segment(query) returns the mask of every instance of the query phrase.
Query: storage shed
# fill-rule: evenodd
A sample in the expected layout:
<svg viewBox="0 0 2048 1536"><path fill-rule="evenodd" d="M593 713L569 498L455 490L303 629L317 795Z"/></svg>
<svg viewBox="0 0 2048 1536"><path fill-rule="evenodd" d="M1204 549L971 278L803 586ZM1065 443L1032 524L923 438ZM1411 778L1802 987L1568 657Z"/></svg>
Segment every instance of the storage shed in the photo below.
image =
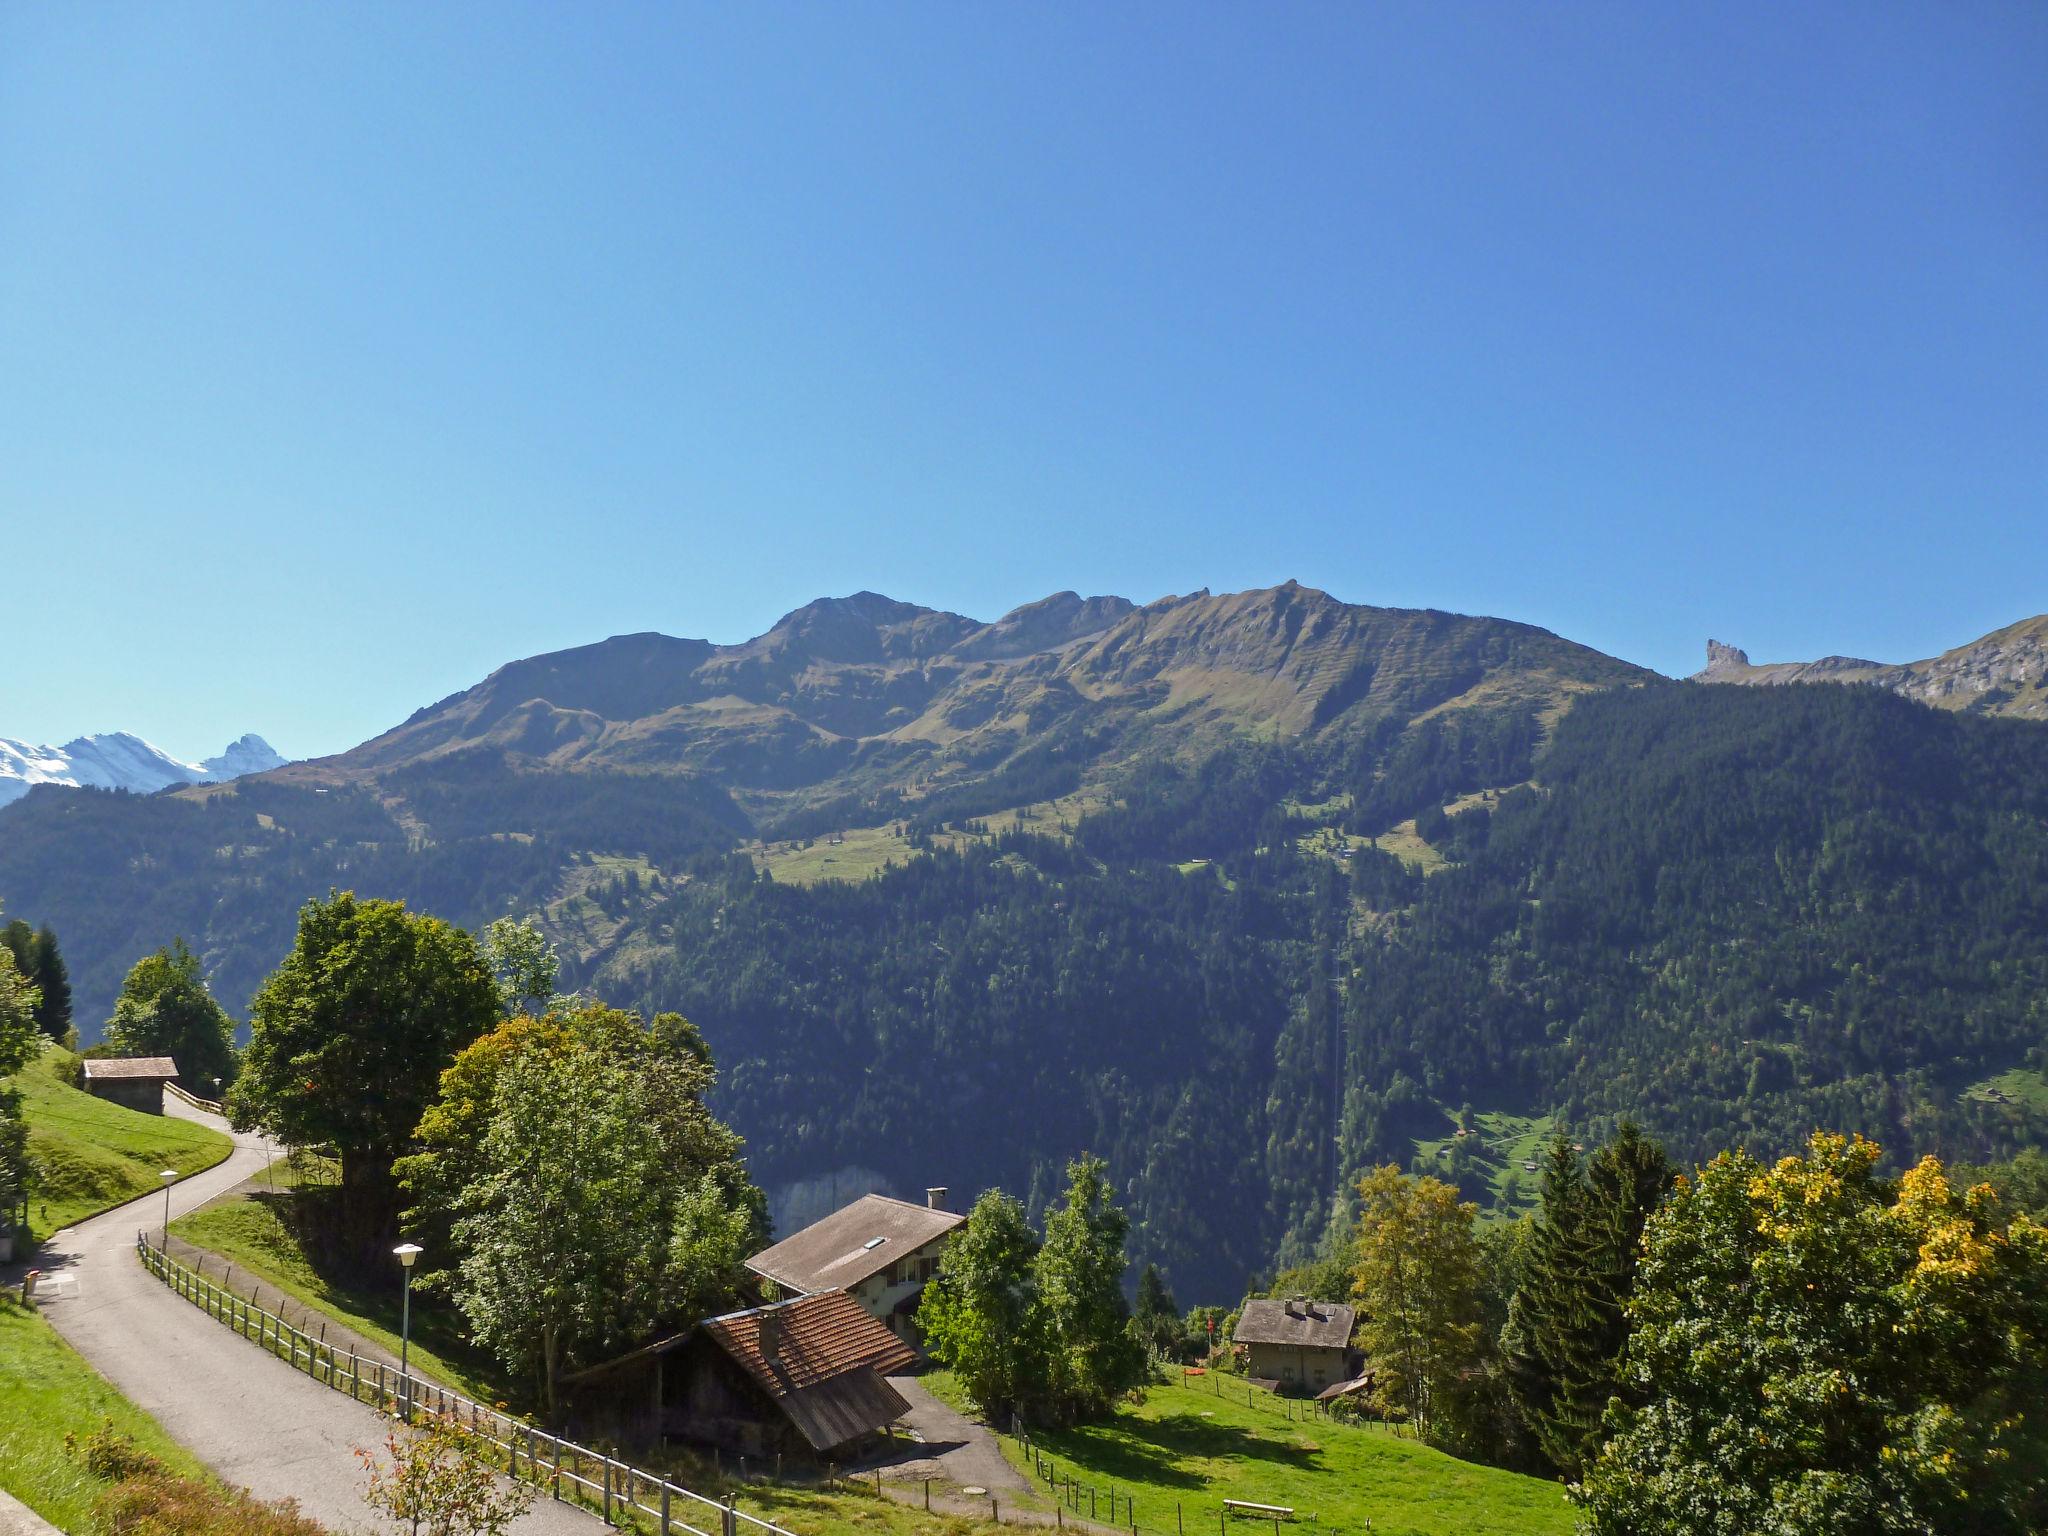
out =
<svg viewBox="0 0 2048 1536"><path fill-rule="evenodd" d="M759 1458L779 1453L825 1456L882 1430L908 1411L908 1404L883 1377L913 1366L917 1355L843 1292L830 1292L709 1318L692 1330L571 1376L562 1385L574 1431L641 1446L676 1438Z"/></svg>
<svg viewBox="0 0 2048 1536"><path fill-rule="evenodd" d="M89 1093L128 1108L149 1113L162 1113L165 1085L179 1076L174 1059L167 1057L101 1058L86 1057L82 1064L84 1087Z"/></svg>

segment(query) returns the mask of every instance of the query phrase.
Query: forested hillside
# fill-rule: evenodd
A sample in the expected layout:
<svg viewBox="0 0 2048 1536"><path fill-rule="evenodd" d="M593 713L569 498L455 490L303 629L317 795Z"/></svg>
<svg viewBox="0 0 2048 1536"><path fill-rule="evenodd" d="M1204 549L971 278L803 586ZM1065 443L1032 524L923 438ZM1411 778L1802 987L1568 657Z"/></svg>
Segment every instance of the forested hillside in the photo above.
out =
<svg viewBox="0 0 2048 1536"><path fill-rule="evenodd" d="M1733 1143L1776 1154L1819 1123L1874 1134L1892 1154L1992 1155L2043 1138L2025 1094L1986 1091L1991 1077L2048 1063L2048 732L2036 723L1939 712L1870 688L1631 685L1542 631L1427 615L1372 617L1298 588L1149 609L1075 608L969 629L891 610L873 650L832 610L749 658L639 647L625 681L551 662L417 716L403 761L247 780L229 789L146 798L45 788L0 812L0 889L13 913L61 931L89 1038L128 964L178 935L193 943L219 996L236 1008L289 947L297 906L334 886L390 897L472 927L507 913L536 916L563 949L565 985L646 1013L678 1009L700 1025L722 1071L714 1104L749 1140L750 1169L781 1211L879 1180L900 1190L1004 1184L1041 1206L1065 1160L1085 1148L1107 1157L1133 1217L1136 1256L1160 1262L1183 1297L1224 1299L1273 1256L1306 1254L1347 1176L1382 1159L1429 1167L1488 1204L1527 1199L1532 1140L1549 1124L1593 1140L1629 1114L1687 1158ZM1032 729L1024 709L971 771L976 742L869 741L818 747L866 767L797 792L764 787L751 726L737 779L708 771L707 718L691 714L687 768L629 763L660 731L594 729L600 749L537 758L489 738L530 687L573 689L582 712L656 705L707 667L802 684L781 710L831 714L818 689L912 688L889 645L964 671L1023 655L1091 700ZM862 840L874 879L817 880L842 830ZM825 620L844 663L790 661ZM867 770L893 754L925 765L885 783Z"/></svg>

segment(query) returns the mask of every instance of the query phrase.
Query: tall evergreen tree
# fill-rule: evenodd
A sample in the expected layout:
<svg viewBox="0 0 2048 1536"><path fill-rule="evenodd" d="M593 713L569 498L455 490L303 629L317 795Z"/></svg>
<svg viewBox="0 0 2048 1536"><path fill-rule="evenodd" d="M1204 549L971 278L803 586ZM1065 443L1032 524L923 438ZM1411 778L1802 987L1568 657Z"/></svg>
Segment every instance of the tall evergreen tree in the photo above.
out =
<svg viewBox="0 0 2048 1536"><path fill-rule="evenodd" d="M37 1026L43 1034L54 1040L64 1041L72 1025L72 994L67 968L60 952L55 933L46 923L35 934L33 980L42 996L37 1011Z"/></svg>
<svg viewBox="0 0 2048 1536"><path fill-rule="evenodd" d="M1672 1186L1673 1170L1661 1146L1624 1120L1614 1141L1583 1166L1564 1132L1553 1140L1543 1177L1543 1201L1502 1338L1510 1390L1544 1454L1567 1480L1577 1480L1598 1453L1604 1409L1619 1390L1622 1355L1628 1339L1627 1303L1633 1284L1644 1224Z"/></svg>

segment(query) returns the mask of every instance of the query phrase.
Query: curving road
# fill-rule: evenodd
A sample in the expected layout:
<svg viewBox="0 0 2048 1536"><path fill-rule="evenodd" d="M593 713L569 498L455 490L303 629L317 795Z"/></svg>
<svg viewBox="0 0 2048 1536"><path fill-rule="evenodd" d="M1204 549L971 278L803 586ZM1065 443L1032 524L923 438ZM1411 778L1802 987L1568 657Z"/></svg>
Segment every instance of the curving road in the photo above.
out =
<svg viewBox="0 0 2048 1536"><path fill-rule="evenodd" d="M134 1255L136 1231L161 1227L166 1202L160 1191L55 1233L33 1261L46 1278L42 1299L47 1320L110 1381L220 1475L266 1499L295 1498L305 1512L339 1532L379 1527L379 1517L361 1498L362 1472L353 1447L380 1445L389 1423L371 1409L310 1380L261 1348L239 1337L148 1275ZM223 1120L175 1102L166 1095L166 1111L231 1134L235 1150L225 1162L173 1185L169 1204L174 1219L243 1181L264 1167L267 1149L261 1137L231 1133ZM523 1536L588 1536L604 1527L594 1516L543 1499L513 1528Z"/></svg>

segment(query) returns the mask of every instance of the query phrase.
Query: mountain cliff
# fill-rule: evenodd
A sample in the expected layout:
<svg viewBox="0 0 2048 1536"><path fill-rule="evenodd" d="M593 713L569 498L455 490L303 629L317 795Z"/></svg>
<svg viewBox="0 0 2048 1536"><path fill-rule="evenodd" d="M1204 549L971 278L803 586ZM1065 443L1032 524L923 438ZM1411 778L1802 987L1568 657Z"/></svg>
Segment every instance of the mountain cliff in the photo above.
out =
<svg viewBox="0 0 2048 1536"><path fill-rule="evenodd" d="M1836 655L1809 662L1752 664L1745 651L1712 639L1707 642L1708 664L1693 681L1755 686L1815 682L1860 683L1882 687L1933 707L2048 721L2048 613L2006 627L1930 659L1898 665Z"/></svg>

